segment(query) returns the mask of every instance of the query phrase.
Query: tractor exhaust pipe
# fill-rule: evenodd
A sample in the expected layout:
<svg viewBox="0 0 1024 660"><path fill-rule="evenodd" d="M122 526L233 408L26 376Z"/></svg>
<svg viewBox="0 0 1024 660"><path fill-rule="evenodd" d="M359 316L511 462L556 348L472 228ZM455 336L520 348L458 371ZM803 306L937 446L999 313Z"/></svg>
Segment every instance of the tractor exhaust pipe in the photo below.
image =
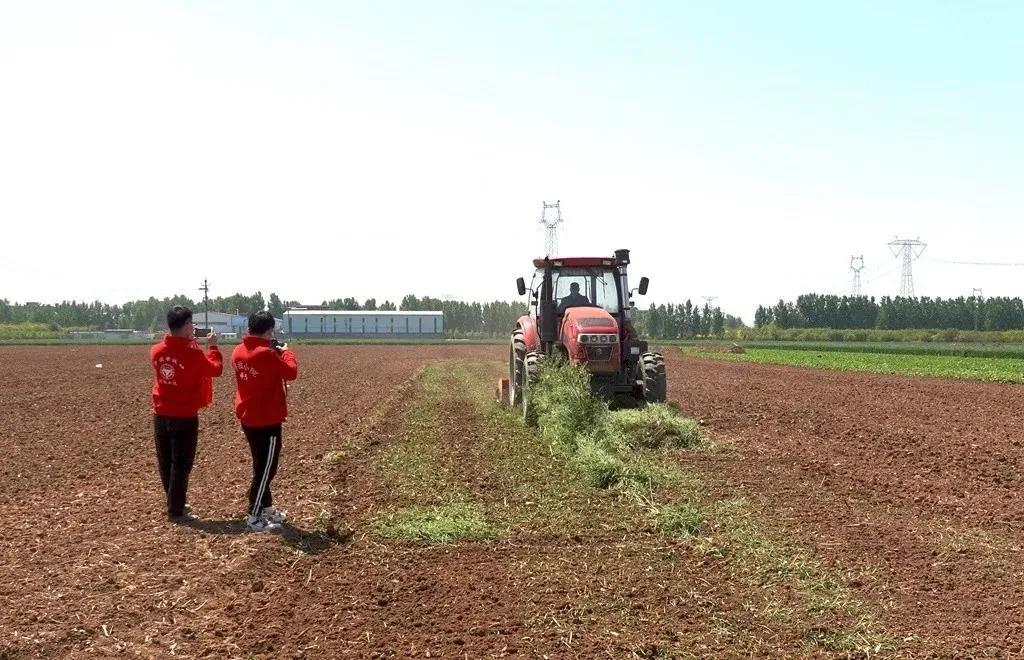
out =
<svg viewBox="0 0 1024 660"><path fill-rule="evenodd" d="M545 258L539 305L539 338L541 346L541 353L545 356L551 356L554 344L558 337L557 318L557 307L554 299L552 263L549 259Z"/></svg>
<svg viewBox="0 0 1024 660"><path fill-rule="evenodd" d="M630 290L628 284L627 270L630 262L628 249L619 249L614 252L616 262L620 275L620 294L622 298L620 306L623 312L624 321L631 321L631 315Z"/></svg>

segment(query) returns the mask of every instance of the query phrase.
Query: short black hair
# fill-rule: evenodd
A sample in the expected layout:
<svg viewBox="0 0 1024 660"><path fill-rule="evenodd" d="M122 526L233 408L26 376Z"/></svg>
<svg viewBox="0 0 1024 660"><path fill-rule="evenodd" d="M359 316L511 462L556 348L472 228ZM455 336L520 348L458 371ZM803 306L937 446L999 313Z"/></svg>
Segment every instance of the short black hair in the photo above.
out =
<svg viewBox="0 0 1024 660"><path fill-rule="evenodd" d="M168 311L166 316L168 328L172 331L179 330L192 319L193 313L189 308L180 305L176 305Z"/></svg>
<svg viewBox="0 0 1024 660"><path fill-rule="evenodd" d="M248 332L253 335L260 335L275 327L276 321L272 314L268 311L259 311L249 315L248 320Z"/></svg>

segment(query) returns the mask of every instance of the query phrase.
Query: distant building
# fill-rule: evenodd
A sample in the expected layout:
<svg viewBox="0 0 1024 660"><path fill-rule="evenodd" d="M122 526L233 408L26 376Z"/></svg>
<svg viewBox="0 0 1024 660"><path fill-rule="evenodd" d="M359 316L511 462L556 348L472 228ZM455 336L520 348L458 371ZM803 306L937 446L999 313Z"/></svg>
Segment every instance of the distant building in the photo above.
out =
<svg viewBox="0 0 1024 660"><path fill-rule="evenodd" d="M221 312L209 311L207 324L207 313L201 310L197 311L193 310L193 322L196 328L204 328L208 327L218 334L231 333L241 334L245 332L247 327L247 316L239 314L232 314Z"/></svg>
<svg viewBox="0 0 1024 660"><path fill-rule="evenodd" d="M284 331L293 336L301 337L352 338L431 338L442 337L444 332L443 311L390 311L370 310L348 311L294 309L284 312Z"/></svg>
<svg viewBox="0 0 1024 660"><path fill-rule="evenodd" d="M248 315L209 311L209 327L219 335L226 335L225 338L231 338L231 336L242 337L248 330ZM207 328L206 311L193 311L193 323L198 328ZM280 332L284 324L284 320L275 318L275 328Z"/></svg>

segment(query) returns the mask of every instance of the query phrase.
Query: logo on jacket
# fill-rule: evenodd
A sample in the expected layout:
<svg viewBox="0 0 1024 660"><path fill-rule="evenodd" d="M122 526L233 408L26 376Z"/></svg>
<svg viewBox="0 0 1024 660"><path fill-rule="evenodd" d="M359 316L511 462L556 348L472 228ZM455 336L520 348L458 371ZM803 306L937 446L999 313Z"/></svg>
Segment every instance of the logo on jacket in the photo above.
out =
<svg viewBox="0 0 1024 660"><path fill-rule="evenodd" d="M168 381L173 380L176 374L173 364L164 362L166 363L161 364L159 368L159 374L162 379Z"/></svg>

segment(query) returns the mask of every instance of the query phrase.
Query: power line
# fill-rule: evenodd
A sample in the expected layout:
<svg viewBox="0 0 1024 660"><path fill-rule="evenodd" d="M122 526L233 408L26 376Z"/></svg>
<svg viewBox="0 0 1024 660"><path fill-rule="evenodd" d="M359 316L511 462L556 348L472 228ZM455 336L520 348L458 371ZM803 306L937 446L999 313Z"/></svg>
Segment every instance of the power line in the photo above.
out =
<svg viewBox="0 0 1024 660"><path fill-rule="evenodd" d="M928 261L957 265L997 266L1002 267L1020 267L1024 266L1024 262L998 262L976 261L968 261L950 260L933 258L929 258Z"/></svg>
<svg viewBox="0 0 1024 660"><path fill-rule="evenodd" d="M880 268L875 270L870 275L865 281L868 283L872 283L893 273L901 268L901 263L884 270Z"/></svg>

